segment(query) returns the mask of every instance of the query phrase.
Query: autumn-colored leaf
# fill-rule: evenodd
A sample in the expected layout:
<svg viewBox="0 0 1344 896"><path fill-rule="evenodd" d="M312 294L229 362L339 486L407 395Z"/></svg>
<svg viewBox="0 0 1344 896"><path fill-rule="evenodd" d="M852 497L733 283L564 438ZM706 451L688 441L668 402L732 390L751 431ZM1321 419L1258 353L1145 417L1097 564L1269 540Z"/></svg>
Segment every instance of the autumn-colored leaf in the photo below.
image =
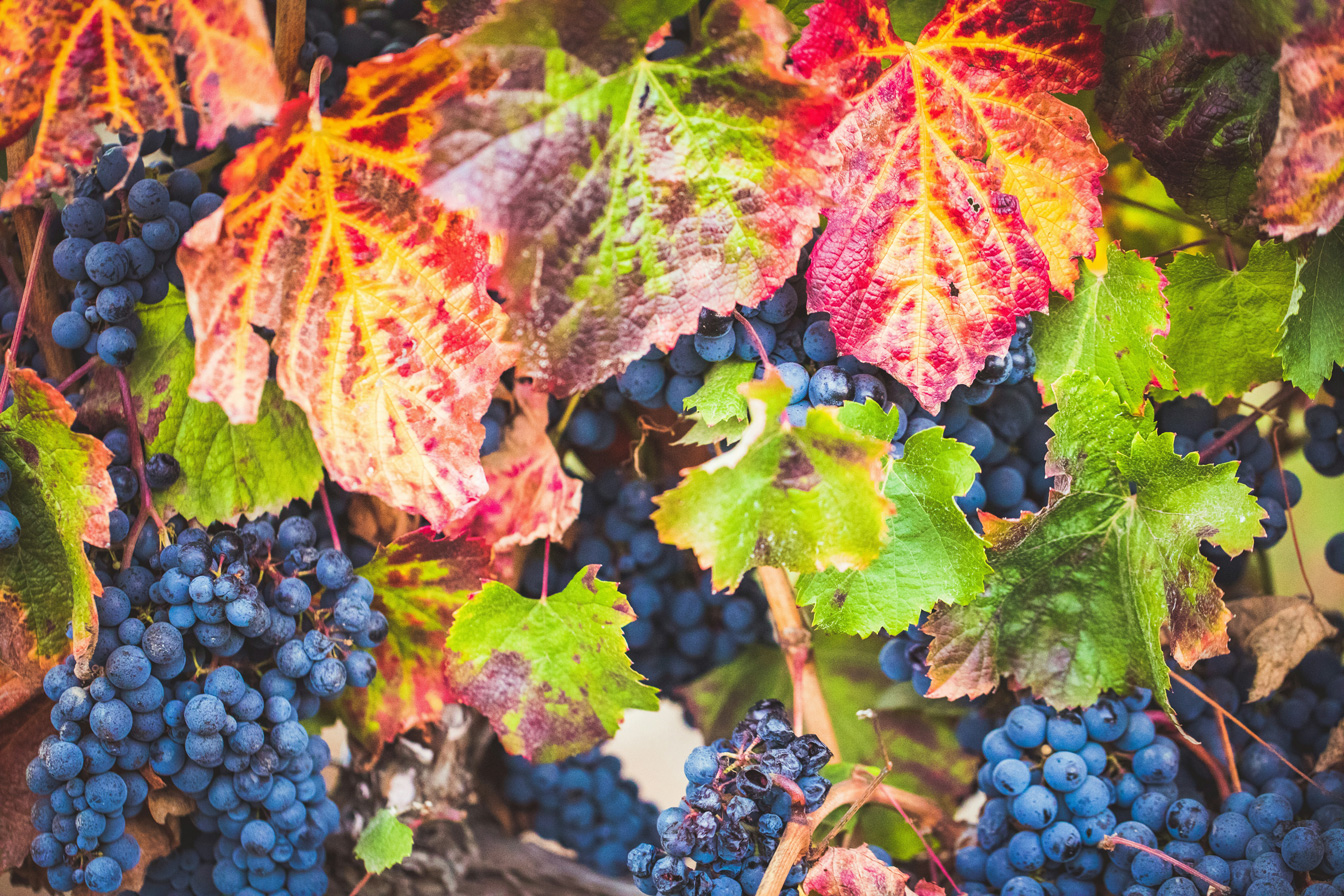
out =
<svg viewBox="0 0 1344 896"><path fill-rule="evenodd" d="M1200 465L1194 455L1179 457L1173 451L1173 435L1157 433L1150 410L1135 416L1110 385L1088 373L1074 373L1055 384L1059 409L1049 423L1055 434L1049 444L1046 471L1056 479L1048 507L1009 522L981 514L992 572L985 594L967 605L940 608L924 627L935 638L929 649L931 695L952 698L989 692L1006 676L1056 707L1091 705L1103 691L1141 686L1153 689L1164 707L1169 680L1162 640L1182 667L1227 651L1229 613L1213 580L1215 569L1198 551L1206 540L1234 554L1251 548L1264 514L1247 487L1236 481L1236 464Z"/></svg>
<svg viewBox="0 0 1344 896"><path fill-rule="evenodd" d="M1253 201L1264 219L1268 233L1291 240L1307 233L1325 234L1344 218L1344 9L1336 8L1332 20L1305 31L1284 46L1276 66L1280 80L1280 109L1276 138L1259 172L1260 185Z"/></svg>
<svg viewBox="0 0 1344 896"><path fill-rule="evenodd" d="M1297 33L1302 26L1323 20L1329 16L1334 0L1146 0L1149 15L1171 15L1192 44L1203 52L1216 55L1247 53L1276 53L1283 41Z"/></svg>
<svg viewBox="0 0 1344 896"><path fill-rule="evenodd" d="M479 587L491 560L488 547L476 540L439 538L427 529L419 529L379 549L373 560L356 571L370 581L375 593L374 607L388 618L388 639L374 651L379 672L367 689L348 689L340 705L341 715L352 735L373 753L411 727L437 721L450 698L442 666L442 645L455 613Z"/></svg>
<svg viewBox="0 0 1344 896"><path fill-rule="evenodd" d="M224 170L225 205L190 231L178 252L196 336L196 371L190 397L219 402L233 423L255 422L271 351L278 355L277 380L285 396L305 411L323 461L333 478L348 490L374 495L401 509L421 513L439 530L484 493L486 485L478 454L485 429L480 423L496 379L513 362L513 348L501 341L506 318L486 292L487 240L467 219L420 195L417 185L424 157L420 144L434 131L433 106L464 87L470 75L453 49L436 40L391 58L374 59L352 69L344 95L321 116L306 96L285 104L275 126L265 131ZM253 328L264 327L277 334L270 346Z"/></svg>
<svg viewBox="0 0 1344 896"><path fill-rule="evenodd" d="M582 482L566 473L547 432L548 414L548 396L527 383L519 382L512 391L517 410L503 434L501 447L483 460L488 486L486 494L472 508L464 529L499 552L543 538L559 541L579 514Z"/></svg>
<svg viewBox="0 0 1344 896"><path fill-rule="evenodd" d="M0 777L0 874L16 867L27 859L34 834L31 818L31 810L37 798L26 785L23 770L36 755L43 739L52 734L50 719L51 703L44 695L38 694L5 716L0 729L0 766L8 771Z"/></svg>
<svg viewBox="0 0 1344 896"><path fill-rule="evenodd" d="M903 896L909 876L895 867L885 864L865 847L847 848L832 846L825 851L808 872L802 884L801 892L823 896Z"/></svg>
<svg viewBox="0 0 1344 896"><path fill-rule="evenodd" d="M690 5L689 1L628 3L611 0L514 0L464 40L463 51L493 60L508 72L489 93L450 102L445 130L434 143L437 178L428 189L454 207L479 209L485 226L507 237L500 282L522 356L518 367L549 390L566 393L594 386L645 353L651 343L669 349L679 334L694 331L701 306L723 313L767 299L796 268L798 254L818 220L818 154L825 149L818 125L830 120L835 101L783 69L785 43L793 30L781 13L762 0L718 0L703 14L703 48L678 58L648 62L642 52L649 34Z"/></svg>
<svg viewBox="0 0 1344 896"><path fill-rule="evenodd" d="M1228 605L1234 616L1228 626L1230 636L1246 653L1255 658L1255 677L1249 691L1248 702L1255 702L1277 692L1287 675L1324 639L1336 635L1336 630L1311 600L1291 596L1259 596L1240 599Z"/></svg>
<svg viewBox="0 0 1344 896"><path fill-rule="evenodd" d="M1099 31L1090 23L1092 9L1062 0L952 0L912 45L895 38L883 0L826 0L809 11L811 21L790 55L804 74L823 81L851 100L854 107L830 138L841 159L828 181L828 225L812 252L808 276L809 310L830 312L839 350L891 371L930 409L944 401L956 385L970 382L987 355L1006 352L1017 317L1045 308L1049 289L1072 296L1077 256L1091 256L1102 211L1097 198L1104 161L1092 141L1084 114L1051 94L1076 92L1095 84L1101 61Z"/></svg>
<svg viewBox="0 0 1344 896"><path fill-rule="evenodd" d="M797 572L818 572L831 566L839 570L862 568L874 560L887 537L886 519L895 508L880 489L885 473L883 462L891 444L841 425L833 408L811 408L803 427L792 426L784 414L790 390L774 371L765 378L739 386L750 407L750 423L740 441L730 450L685 473L682 483L653 499L658 506L652 517L663 542L694 551L700 566L711 569L715 589L735 588L747 571L758 566L777 566Z"/></svg>
<svg viewBox="0 0 1344 896"><path fill-rule="evenodd" d="M581 569L564 589L539 599L527 598L500 582L488 582L457 614L444 646L444 663L452 697L485 713L507 751L537 762L552 762L580 753L614 734L627 709L657 709L656 693L632 667L622 630L636 615L615 584L596 580L597 565Z"/></svg>
<svg viewBox="0 0 1344 896"><path fill-rule="evenodd" d="M103 591L84 552L84 541L99 547L109 547L108 513L118 506L107 470L112 454L97 438L70 431L76 415L63 396L29 369L15 369L10 382L15 402L0 415L0 458L9 466L13 481L5 500L21 525L20 543L0 553L0 600L21 605L40 651L51 656L67 649L66 625L72 626L75 656L85 657L98 633L93 597Z"/></svg>
<svg viewBox="0 0 1344 896"><path fill-rule="evenodd" d="M37 122L34 151L22 170L13 174L0 198L0 209L31 202L41 192L53 189L69 193L71 169L89 168L102 142L96 128L142 134L148 130L184 127L173 54L185 56L191 101L200 114L199 145L209 148L221 140L228 125L246 126L273 117L283 98L260 0L0 0L0 21L5 21L5 38L0 44L0 147L20 139Z"/></svg>
<svg viewBox="0 0 1344 896"><path fill-rule="evenodd" d="M25 612L17 602L5 600L0 602L0 720L16 709L41 689L43 675L58 659L53 655L44 656L39 650L33 633L27 624Z"/></svg>
<svg viewBox="0 0 1344 896"><path fill-rule="evenodd" d="M494 12L498 0L426 0L418 18L432 30L446 36L452 35L464 31L485 16Z"/></svg>

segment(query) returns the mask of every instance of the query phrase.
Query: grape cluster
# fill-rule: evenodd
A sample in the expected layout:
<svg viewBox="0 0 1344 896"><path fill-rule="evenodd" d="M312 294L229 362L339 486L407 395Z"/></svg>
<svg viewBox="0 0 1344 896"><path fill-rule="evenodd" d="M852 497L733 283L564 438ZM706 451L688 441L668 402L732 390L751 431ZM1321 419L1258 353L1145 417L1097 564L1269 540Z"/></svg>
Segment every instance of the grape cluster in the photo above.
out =
<svg viewBox="0 0 1344 896"><path fill-rule="evenodd" d="M639 798L636 785L622 776L620 759L592 750L557 763L533 764L518 756L508 756L503 791L506 801L515 808L531 812L531 827L536 833L576 852L580 861L605 875L616 876L624 874L627 853L635 846L656 836L657 807Z"/></svg>
<svg viewBox="0 0 1344 896"><path fill-rule="evenodd" d="M658 844L644 842L629 852L627 865L642 893L676 896L740 896L755 893L794 809L810 812L822 806L831 784L819 774L832 755L815 735L795 736L780 702L766 699L754 705L728 738L692 750L685 764L686 794L680 805L664 810L657 819ZM795 896L808 868L806 857L791 867L782 894ZM795 806L790 792L801 793L805 805Z"/></svg>
<svg viewBox="0 0 1344 896"><path fill-rule="evenodd" d="M605 470L584 488L574 550L552 549L548 585L561 588L584 566L596 564L603 580L618 581L637 618L623 629L634 667L657 687L666 688L682 684L734 659L747 645L769 641L772 637L765 597L754 582L744 582L736 592L714 591L709 573L700 571L691 554L661 542L650 518L655 506L652 500L663 488L639 477L626 480L615 470ZM535 550L523 570L523 592L540 596L544 553Z"/></svg>
<svg viewBox="0 0 1344 896"><path fill-rule="evenodd" d="M1287 530L1287 508L1296 505L1301 498L1302 488L1300 481L1293 473L1279 470L1272 442L1262 437L1254 425L1245 428L1207 460L1213 464L1240 461L1236 474L1239 481L1250 489L1267 516L1263 523L1265 533L1254 541L1256 549L1268 548L1278 543ZM1212 446L1245 418L1240 413L1219 418L1216 409L1200 395L1162 403L1158 408L1156 417L1159 431L1174 433L1174 451L1182 456L1195 452L1201 453ZM1206 542L1201 544L1202 554L1219 567L1219 584L1228 584L1240 577L1249 559L1249 552L1231 558L1220 548Z"/></svg>
<svg viewBox="0 0 1344 896"><path fill-rule="evenodd" d="M342 0L314 0L306 5L305 42L300 49L299 62L302 70L309 71L320 57L328 57L332 63L332 70L320 87L321 104L327 109L345 90L349 68L376 56L406 51L426 36L428 29L417 18L423 7L423 0L392 0L388 3L369 5L360 10L354 3L347 4L354 16L352 21L346 18L347 3ZM267 10L273 21L275 4L268 0Z"/></svg>
<svg viewBox="0 0 1344 896"><path fill-rule="evenodd" d="M66 237L56 245L52 265L60 276L75 283L70 309L58 315L52 324L52 339L62 348L84 351L115 367L126 367L134 356L140 327L135 311L137 303L154 304L163 300L172 285L184 286L174 255L181 238L194 223L215 210L223 202L219 194L203 192L200 177L188 167L168 171L163 180L147 175L142 158L129 163L123 146L107 145L92 176L82 179L79 194L60 213ZM125 186L106 199L101 194L124 182Z"/></svg>
<svg viewBox="0 0 1344 896"><path fill-rule="evenodd" d="M290 516L275 526L270 517L232 527L185 528L146 565L132 564L113 578L99 568L104 593L96 600L100 631L90 660L96 675L81 680L72 657L50 671L43 682L57 733L46 740L27 771L27 784L40 797L32 819L38 832L30 853L57 891L83 885L95 892L113 892L140 855L134 839L125 834L125 819L140 811L148 794L144 767L196 801L191 821L199 833L218 835L209 872L215 888L227 896L250 890L319 896L326 890L322 843L340 822L320 772L331 762L326 742L310 736L302 723L348 686L366 687L377 672L371 649L387 635L386 619L370 606L374 591L342 551L317 549L315 528L305 516Z"/></svg>

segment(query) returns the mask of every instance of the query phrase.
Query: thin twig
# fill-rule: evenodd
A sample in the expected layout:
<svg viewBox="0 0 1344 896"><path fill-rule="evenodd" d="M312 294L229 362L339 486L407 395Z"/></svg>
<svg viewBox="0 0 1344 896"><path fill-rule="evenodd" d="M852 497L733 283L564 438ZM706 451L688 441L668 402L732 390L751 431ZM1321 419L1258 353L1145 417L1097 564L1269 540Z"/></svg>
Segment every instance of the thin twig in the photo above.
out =
<svg viewBox="0 0 1344 896"><path fill-rule="evenodd" d="M810 642L810 634L799 611L792 584L784 571L774 567L758 567L757 573L767 599L779 642L789 669L794 691L794 729L797 734L805 733L804 721L832 752L832 762L841 762L839 745L823 693Z"/></svg>
<svg viewBox="0 0 1344 896"><path fill-rule="evenodd" d="M1291 398L1297 391L1290 385L1284 384L1279 391L1262 405L1227 430L1199 454L1199 463L1208 463L1210 459L1239 436L1243 432L1255 424L1260 417L1267 414Z"/></svg>
<svg viewBox="0 0 1344 896"><path fill-rule="evenodd" d="M1284 499L1284 507L1295 552L1304 585L1313 604L1315 603L1314 591L1307 573L1295 523L1295 519L1288 493L1285 474L1280 451L1277 428L1270 430L1271 441L1275 452L1275 461Z"/></svg>
<svg viewBox="0 0 1344 896"><path fill-rule="evenodd" d="M1216 238L1210 237L1180 244L1162 252L1157 255L1175 254L1174 253L1209 244L1217 241Z"/></svg>
<svg viewBox="0 0 1344 896"><path fill-rule="evenodd" d="M1214 779L1220 800L1224 800L1230 795L1231 791L1221 765L1205 747L1187 736L1183 738L1181 745L1195 755L1206 767ZM1148 714L1150 719L1155 723L1165 725L1175 729L1177 724L1161 710L1151 710ZM1232 754L1228 751L1229 764Z"/></svg>
<svg viewBox="0 0 1344 896"><path fill-rule="evenodd" d="M366 871L365 875L360 879L350 892L349 896L357 896L372 877L373 875L372 871Z"/></svg>
<svg viewBox="0 0 1344 896"><path fill-rule="evenodd" d="M549 535L545 540L543 552L543 565L541 589L541 593L540 597L544 600L548 594L548 584L550 564L550 556L552 541Z"/></svg>
<svg viewBox="0 0 1344 896"><path fill-rule="evenodd" d="M43 253L50 224L54 211L53 205L49 201L45 206L28 269L17 316L13 339L6 354L3 372L0 376L0 402L7 393L12 370L15 365L18 347L22 340L26 318L41 267L39 261Z"/></svg>
<svg viewBox="0 0 1344 896"><path fill-rule="evenodd" d="M577 392L571 396L559 421L556 426L552 435L552 440L553 444L557 445L565 432L580 401L583 396L583 392Z"/></svg>
<svg viewBox="0 0 1344 896"><path fill-rule="evenodd" d="M1240 792L1242 789L1238 771L1225 721L1222 714L1216 713L1214 715L1218 725L1221 740L1227 762L1226 763L1231 780L1230 785L1233 792Z"/></svg>
<svg viewBox="0 0 1344 896"><path fill-rule="evenodd" d="M318 491L319 500L322 506L325 518L329 529L329 533L332 539L333 547L338 551L342 550L340 540L326 488L325 477L323 482L319 484Z"/></svg>
<svg viewBox="0 0 1344 896"><path fill-rule="evenodd" d="M164 530L164 524L153 505L151 490L148 481L145 466L145 461L138 420L124 370L117 368L115 371L121 395L123 412L130 437L130 442L132 466L137 474L142 508L155 523L160 531Z"/></svg>
<svg viewBox="0 0 1344 896"><path fill-rule="evenodd" d="M748 335L750 340L757 351L761 361L767 373L776 369L773 363L764 349L761 339L746 317L740 311L734 311L734 318L742 324Z"/></svg>
<svg viewBox="0 0 1344 896"><path fill-rule="evenodd" d="M1199 226L1198 222L1178 211L1171 211L1112 192L1107 191L1102 194L1102 200L1114 202L1145 210L1168 218L1176 221L1194 226Z"/></svg>
<svg viewBox="0 0 1344 896"><path fill-rule="evenodd" d="M1118 846L1126 846L1152 855L1193 876L1197 877L1207 883L1218 892L1226 894L1231 892L1230 888L1218 882L1194 868L1162 851L1117 835L1111 834L1103 838L1099 844L1102 849L1113 850Z"/></svg>
<svg viewBox="0 0 1344 896"><path fill-rule="evenodd" d="M58 385L57 390L63 394L101 362L101 358L95 354Z"/></svg>

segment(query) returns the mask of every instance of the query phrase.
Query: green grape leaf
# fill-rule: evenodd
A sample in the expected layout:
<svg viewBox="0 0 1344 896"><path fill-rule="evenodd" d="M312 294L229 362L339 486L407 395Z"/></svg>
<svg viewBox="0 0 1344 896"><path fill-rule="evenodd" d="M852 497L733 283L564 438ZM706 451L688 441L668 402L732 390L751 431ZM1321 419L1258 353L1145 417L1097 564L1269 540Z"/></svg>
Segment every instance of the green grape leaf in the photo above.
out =
<svg viewBox="0 0 1344 896"><path fill-rule="evenodd" d="M966 604L982 592L989 567L985 559L985 547L953 499L969 490L979 468L966 444L944 437L941 426L919 432L906 441L904 457L891 461L883 491L897 511L887 522L888 539L875 561L862 570L828 571L800 576L797 586L799 604L813 606L813 623L817 627L865 637L882 629L896 633L917 622L921 612L931 610L939 602Z"/></svg>
<svg viewBox="0 0 1344 896"><path fill-rule="evenodd" d="M1083 265L1072 302L1053 294L1049 314L1035 314L1032 346L1037 356L1037 377L1047 401L1054 401L1052 384L1076 371L1089 371L1110 382L1130 410L1140 410L1149 387L1175 388L1174 373L1155 343L1156 336L1165 334L1167 326L1167 304L1162 291L1165 280L1153 261L1124 251L1114 244L1107 247L1106 271L1100 275Z"/></svg>
<svg viewBox="0 0 1344 896"><path fill-rule="evenodd" d="M652 517L663 542L693 550L702 568L711 568L715 589L735 588L749 568L775 565L798 572L820 571L830 565L842 570L865 566L876 557L885 537L885 519L893 508L879 490L889 443L850 430L839 423L833 408L812 408L803 428L792 427L783 413L791 395L789 389L773 371L765 380L754 380L740 387L750 406L750 425L734 448L687 472L679 485L654 499L659 506Z"/></svg>
<svg viewBox="0 0 1344 896"><path fill-rule="evenodd" d="M901 412L894 404L890 409L884 411L879 403L870 398L861 404L853 401L847 401L842 404L837 414L839 423L849 429L878 440L889 442L894 438L900 426Z"/></svg>
<svg viewBox="0 0 1344 896"><path fill-rule="evenodd" d="M1235 232L1246 226L1259 167L1274 140L1278 121L1279 80L1273 68L1278 46L1262 55L1206 55L1174 22L1171 14L1148 15L1143 0L1123 0L1108 21L1105 40L1106 61L1096 98L1098 114L1111 135L1124 139L1185 212L1205 218L1222 231Z"/></svg>
<svg viewBox="0 0 1344 896"><path fill-rule="evenodd" d="M445 667L452 699L471 705L487 716L507 751L537 762L552 762L578 754L614 734L627 709L657 709L657 692L632 668L621 629L637 617L615 584L596 580L597 565L582 569L563 590L539 599L526 598L500 582L489 582L458 611L445 643Z"/></svg>
<svg viewBox="0 0 1344 896"><path fill-rule="evenodd" d="M390 809L382 808L371 818L361 833L354 850L355 856L364 863L367 871L372 874L378 874L402 862L413 852L414 834L412 829L398 818Z"/></svg>
<svg viewBox="0 0 1344 896"><path fill-rule="evenodd" d="M41 654L60 654L70 645L65 636L67 624L72 624L74 656L82 659L91 651L98 632L94 596L103 592L83 549L85 542L104 548L109 546L108 514L118 506L107 470L113 456L97 438L70 431L76 415L63 396L30 369L14 369L10 381L14 402L0 414L0 457L9 468L12 483L3 498L22 527L18 544L0 552L0 600L20 605Z"/></svg>
<svg viewBox="0 0 1344 896"><path fill-rule="evenodd" d="M452 702L442 663L441 649L455 613L489 576L490 548L478 539L442 539L426 528L410 532L380 548L371 561L356 572L369 580L375 591L374 607L388 618L388 638L373 651L379 672L366 689L347 689L339 706L340 715L351 735L373 753L408 729L438 721L446 704Z"/></svg>
<svg viewBox="0 0 1344 896"><path fill-rule="evenodd" d="M1264 514L1247 488L1236 480L1236 463L1202 467L1193 455L1178 457L1173 450L1173 435L1157 433L1151 414L1132 415L1108 383L1079 372L1055 384L1059 409L1049 423L1055 434L1049 445L1046 470L1055 477L1055 490L1046 509L1010 522L982 516L992 571L985 595L966 606L941 607L924 627L934 638L929 651L931 695L952 698L989 692L1004 675L1057 707L1090 705L1103 691L1141 686L1152 688L1165 708L1169 678L1163 652L1163 634L1173 657L1184 666L1227 650L1228 611L1213 580L1215 569L1198 551L1202 540L1219 546L1232 555L1251 548Z"/></svg>
<svg viewBox="0 0 1344 896"><path fill-rule="evenodd" d="M1171 316L1170 331L1159 343L1175 373L1177 385L1182 395L1200 392L1214 404L1229 395L1242 395L1254 385L1279 379L1283 371L1276 351L1283 335L1283 322L1301 288L1298 278L1299 263L1281 242L1257 243L1252 247L1246 267L1234 272L1222 267L1208 254L1181 253L1164 269L1168 282L1166 294Z"/></svg>
<svg viewBox="0 0 1344 896"><path fill-rule="evenodd" d="M729 360L716 363L706 372L703 386L684 401L686 413L694 412L694 427L679 439L678 444L711 444L721 441L736 442L747 427L748 409L746 400L738 390L741 385L752 380L757 362Z"/></svg>
<svg viewBox="0 0 1344 896"><path fill-rule="evenodd" d="M514 340L522 346L518 372L534 376L545 390L566 394L596 385L644 354L651 344L666 348L695 329L702 306L722 314L769 298L796 269L797 257L820 217L821 164L830 157L825 127L839 112L840 99L791 73L783 64L793 26L765 0L717 0L703 12L700 46L675 58L651 61L643 55L646 43L659 27L691 6L690 0L513 0L456 46L463 52L507 72L489 91L452 99L444 106L444 128L435 141L427 191L455 209L469 209L506 240L498 281L504 293Z"/></svg>
<svg viewBox="0 0 1344 896"><path fill-rule="evenodd" d="M1344 363L1344 225L1339 225L1329 233L1316 239L1307 252L1298 277L1301 289L1293 294L1283 324L1283 337L1277 348L1286 378L1309 395L1317 393L1336 365Z"/></svg>
<svg viewBox="0 0 1344 896"><path fill-rule="evenodd" d="M302 410L284 398L274 381L267 380L255 424L232 425L219 405L187 397L195 371L194 348L186 335L187 306L183 294L175 288L161 303L141 306L138 313L143 327L134 359L126 370L139 422L151 453L167 452L181 465L181 475L171 487L154 493L157 510L165 517L178 513L207 525L218 520L234 524L241 514L277 513L295 498L310 500L322 481L323 465ZM91 402L120 405L110 373L96 377Z"/></svg>

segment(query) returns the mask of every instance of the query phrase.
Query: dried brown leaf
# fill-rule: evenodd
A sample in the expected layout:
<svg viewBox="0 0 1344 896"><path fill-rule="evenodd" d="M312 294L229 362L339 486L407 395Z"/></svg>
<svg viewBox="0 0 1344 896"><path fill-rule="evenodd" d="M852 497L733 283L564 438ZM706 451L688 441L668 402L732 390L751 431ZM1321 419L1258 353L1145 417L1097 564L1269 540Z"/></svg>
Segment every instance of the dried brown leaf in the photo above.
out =
<svg viewBox="0 0 1344 896"><path fill-rule="evenodd" d="M1227 627L1231 637L1257 659L1257 667L1249 698L1253 702L1268 696L1279 688L1287 675L1320 641L1335 634L1335 630L1311 601L1304 598L1289 596L1259 596L1238 600L1230 605L1235 616Z"/></svg>

